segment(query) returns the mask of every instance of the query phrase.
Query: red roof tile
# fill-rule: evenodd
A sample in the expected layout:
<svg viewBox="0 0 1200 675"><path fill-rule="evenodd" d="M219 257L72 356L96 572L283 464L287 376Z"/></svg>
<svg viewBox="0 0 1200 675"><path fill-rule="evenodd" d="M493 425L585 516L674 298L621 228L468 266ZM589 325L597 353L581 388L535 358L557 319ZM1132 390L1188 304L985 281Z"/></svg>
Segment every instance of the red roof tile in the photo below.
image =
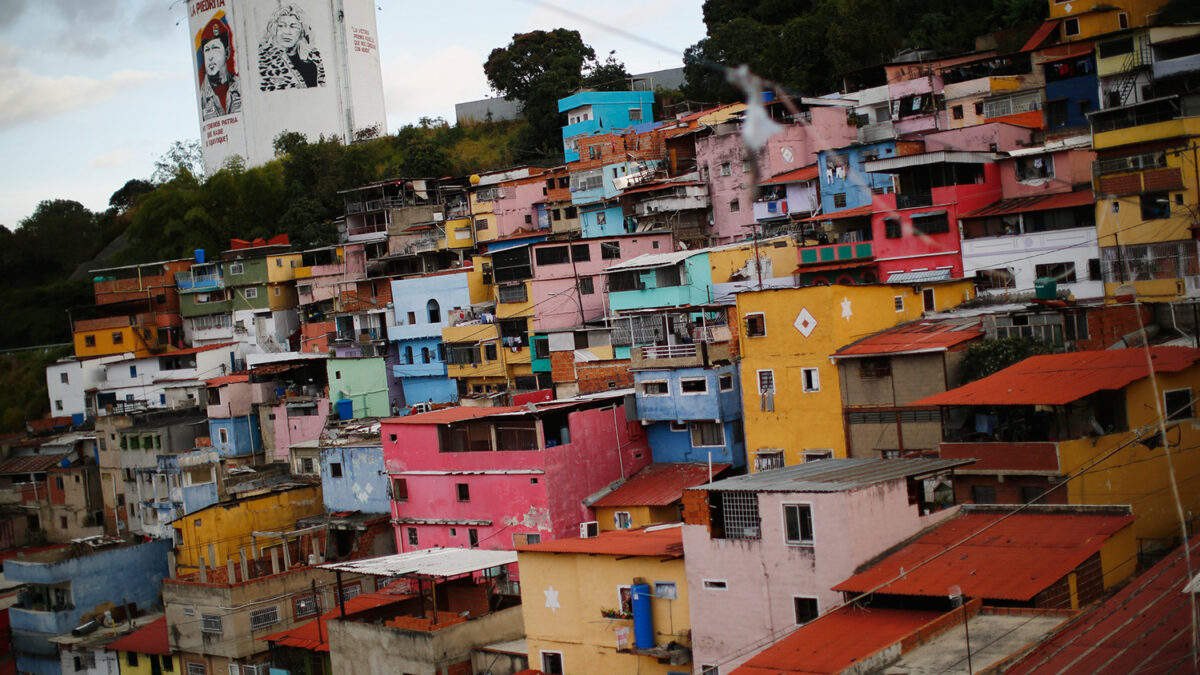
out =
<svg viewBox="0 0 1200 675"><path fill-rule="evenodd" d="M667 506L680 500L684 489L698 486L708 482L708 465L696 463L655 463L644 468L615 489L592 504L592 508L628 506ZM712 469L714 477L729 468L730 464L714 464Z"/></svg>
<svg viewBox="0 0 1200 675"><path fill-rule="evenodd" d="M1132 348L1034 356L987 377L952 390L913 402L912 406L952 405L1064 405L1100 391L1117 391L1149 375L1144 349ZM1155 372L1171 373L1183 371L1200 360L1200 350L1186 347L1150 347Z"/></svg>
<svg viewBox="0 0 1200 675"><path fill-rule="evenodd" d="M732 672L736 675L829 674L843 672L863 658L889 646L943 616L942 612L874 608L865 609L854 606L847 606L826 614L791 633Z"/></svg>
<svg viewBox="0 0 1200 675"><path fill-rule="evenodd" d="M1093 193L1089 188L1073 192L1003 199L984 207L972 211L961 216L961 218L973 218L1025 212L1044 211L1089 205L1093 205L1095 201Z"/></svg>
<svg viewBox="0 0 1200 675"><path fill-rule="evenodd" d="M1071 672L1120 675L1136 673L1162 673L1188 670L1184 666L1191 657L1190 622L1190 597L1183 589L1189 580L1183 546L1133 580L1116 594L1078 617L1007 669L1005 673L1062 673ZM1193 558L1200 554L1200 536L1192 538L1189 544Z"/></svg>
<svg viewBox="0 0 1200 675"><path fill-rule="evenodd" d="M15 474L41 472L59 466L64 459L68 459L70 455L67 453L54 455L34 455L14 457L0 464L0 474Z"/></svg>
<svg viewBox="0 0 1200 675"><path fill-rule="evenodd" d="M783 184L811 180L817 177L818 173L818 166L814 164L812 165L779 174L762 181L762 185Z"/></svg>
<svg viewBox="0 0 1200 675"><path fill-rule="evenodd" d="M286 630L259 638L259 640L273 642L279 645L321 652L329 652L329 635L326 623L329 618L336 618L340 616L341 608L336 606L331 610L326 612L317 618L300 625L296 625ZM347 615L400 602L416 596L384 592L359 594L345 602L345 610Z"/></svg>
<svg viewBox="0 0 1200 675"><path fill-rule="evenodd" d="M842 219L856 217L869 216L874 213L872 204L864 206L827 213L819 214L808 218L802 219L798 222L811 222Z"/></svg>
<svg viewBox="0 0 1200 675"><path fill-rule="evenodd" d="M206 380L206 387L217 387L232 383L249 382L249 373L238 373Z"/></svg>
<svg viewBox="0 0 1200 675"><path fill-rule="evenodd" d="M835 358L909 354L946 351L950 348L982 336L983 332L980 323L961 324L931 321L914 321L877 333L845 347L834 354Z"/></svg>
<svg viewBox="0 0 1200 675"><path fill-rule="evenodd" d="M601 532L597 537L563 539L517 547L517 551L526 552L573 553L586 554L683 558L682 528L678 526L661 527Z"/></svg>
<svg viewBox="0 0 1200 675"><path fill-rule="evenodd" d="M108 645L107 650L114 651L136 652L140 654L159 655L169 655L171 651L168 636L166 617L164 616Z"/></svg>
<svg viewBox="0 0 1200 675"><path fill-rule="evenodd" d="M952 586L960 586L964 597L1026 602L1061 579L1102 548L1110 536L1134 521L1133 515L1022 512L1006 517L1004 512L966 512L935 528L881 560L868 569L835 586L833 590L854 593L875 592L888 594L945 598ZM964 542L972 533L980 533Z"/></svg>

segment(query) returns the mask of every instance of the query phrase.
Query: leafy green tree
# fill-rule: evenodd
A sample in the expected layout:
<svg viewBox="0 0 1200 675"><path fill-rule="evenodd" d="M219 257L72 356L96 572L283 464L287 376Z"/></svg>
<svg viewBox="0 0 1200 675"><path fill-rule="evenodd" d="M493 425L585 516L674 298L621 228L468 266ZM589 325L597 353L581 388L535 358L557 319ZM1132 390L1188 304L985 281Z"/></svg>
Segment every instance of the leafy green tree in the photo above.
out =
<svg viewBox="0 0 1200 675"><path fill-rule="evenodd" d="M964 383L981 379L1017 363L1031 356L1052 353L1053 350L1050 345L1039 339L1019 337L1004 338L977 342L968 347L960 365L960 377Z"/></svg>
<svg viewBox="0 0 1200 675"><path fill-rule="evenodd" d="M175 141L167 151L155 161L155 167L150 180L155 184L161 184L179 177L184 174L203 179L205 172L200 142L196 138L185 141Z"/></svg>
<svg viewBox="0 0 1200 675"><path fill-rule="evenodd" d="M599 91L624 91L629 89L631 75L626 69L623 63L617 60L614 53L610 53L603 63L593 65L582 80L582 87Z"/></svg>

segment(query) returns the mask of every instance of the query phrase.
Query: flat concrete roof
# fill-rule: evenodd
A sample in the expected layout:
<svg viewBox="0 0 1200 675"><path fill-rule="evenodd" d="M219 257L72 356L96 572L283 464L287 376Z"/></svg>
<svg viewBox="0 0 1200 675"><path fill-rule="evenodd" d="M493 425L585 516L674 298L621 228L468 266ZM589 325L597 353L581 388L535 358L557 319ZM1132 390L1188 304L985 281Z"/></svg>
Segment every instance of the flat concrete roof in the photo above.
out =
<svg viewBox="0 0 1200 675"><path fill-rule="evenodd" d="M971 671L980 672L1038 642L1069 618L1064 616L1017 614L988 614L984 612L969 619L966 631L960 624L944 632L929 642L903 655L900 659L883 670L884 675L937 675L949 673L968 673L967 646L966 634L969 629L971 652Z"/></svg>

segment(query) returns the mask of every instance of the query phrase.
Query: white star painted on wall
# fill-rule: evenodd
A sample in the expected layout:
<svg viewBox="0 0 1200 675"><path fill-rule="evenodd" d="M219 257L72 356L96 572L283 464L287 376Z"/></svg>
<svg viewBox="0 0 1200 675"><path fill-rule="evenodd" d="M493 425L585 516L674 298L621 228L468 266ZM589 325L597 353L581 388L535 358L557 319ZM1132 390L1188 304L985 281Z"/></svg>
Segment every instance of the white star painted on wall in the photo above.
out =
<svg viewBox="0 0 1200 675"><path fill-rule="evenodd" d="M559 591L550 586L547 590L544 591L545 597L545 607L550 608L554 612L561 607L558 599Z"/></svg>
<svg viewBox="0 0 1200 675"><path fill-rule="evenodd" d="M851 302L848 297L844 297L842 302L840 303L842 311L841 317L849 321L852 315Z"/></svg>
<svg viewBox="0 0 1200 675"><path fill-rule="evenodd" d="M806 308L802 308L794 323L794 327L805 337L809 337L817 325L816 319Z"/></svg>

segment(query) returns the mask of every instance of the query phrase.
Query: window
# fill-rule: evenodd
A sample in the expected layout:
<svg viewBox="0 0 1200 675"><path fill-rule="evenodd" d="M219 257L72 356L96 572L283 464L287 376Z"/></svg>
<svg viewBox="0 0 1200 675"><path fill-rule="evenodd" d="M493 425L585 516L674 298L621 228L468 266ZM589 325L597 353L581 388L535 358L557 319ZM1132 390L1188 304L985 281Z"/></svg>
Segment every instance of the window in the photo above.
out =
<svg viewBox="0 0 1200 675"><path fill-rule="evenodd" d="M488 229L489 226L486 218L478 218L474 220L474 226L476 231L480 232Z"/></svg>
<svg viewBox="0 0 1200 675"><path fill-rule="evenodd" d="M1023 504L1042 504L1046 503L1045 492L1041 487L1034 485L1020 486L1021 499Z"/></svg>
<svg viewBox="0 0 1200 675"><path fill-rule="evenodd" d="M834 456L831 449L815 450L805 449L802 454L803 460L805 462L819 461L825 459L830 459Z"/></svg>
<svg viewBox="0 0 1200 675"><path fill-rule="evenodd" d="M70 382L69 381L68 373L64 372L60 374L60 382L65 384Z"/></svg>
<svg viewBox="0 0 1200 675"><path fill-rule="evenodd" d="M732 214L740 211L740 202L737 198L729 201L729 210Z"/></svg>
<svg viewBox="0 0 1200 675"><path fill-rule="evenodd" d="M761 539L761 525L758 507L757 493L749 491L719 491L710 493L710 506L712 510L714 531L720 531L719 537L726 539Z"/></svg>
<svg viewBox="0 0 1200 675"><path fill-rule="evenodd" d="M568 246L554 246L550 247L542 247L535 250L535 258L537 265L542 266L558 264L562 264L570 262Z"/></svg>
<svg viewBox="0 0 1200 675"><path fill-rule="evenodd" d="M407 530L407 541L410 546L418 546L418 536L417 529L413 527L409 527Z"/></svg>
<svg viewBox="0 0 1200 675"><path fill-rule="evenodd" d="M1055 177L1053 157L1049 155L1038 155L1029 157L1020 157L1016 159L1015 172L1018 181L1042 181Z"/></svg>
<svg viewBox="0 0 1200 675"><path fill-rule="evenodd" d="M111 336L113 344L123 344L123 333L119 332L113 332Z"/></svg>
<svg viewBox="0 0 1200 675"><path fill-rule="evenodd" d="M896 312L904 312L904 296L894 296L894 308Z"/></svg>
<svg viewBox="0 0 1200 675"><path fill-rule="evenodd" d="M329 466L330 466L330 473L331 477L336 478L341 478L343 474L341 462L331 462Z"/></svg>
<svg viewBox="0 0 1200 675"><path fill-rule="evenodd" d="M524 223L527 224L532 224L532 215L530 214L525 214L524 217Z"/></svg>
<svg viewBox="0 0 1200 675"><path fill-rule="evenodd" d="M996 498L995 487L991 485L975 485L971 487L972 501L977 504L992 504L996 503Z"/></svg>
<svg viewBox="0 0 1200 675"><path fill-rule="evenodd" d="M797 596L793 596L794 603L795 621L796 625L803 625L817 618L818 614L818 602L817 598Z"/></svg>
<svg viewBox="0 0 1200 675"><path fill-rule="evenodd" d="M479 543L479 539L478 530L474 528L469 528L468 531L469 546L472 548L478 547Z"/></svg>
<svg viewBox="0 0 1200 675"><path fill-rule="evenodd" d="M982 116L984 111L984 103L981 101L979 101L974 103L974 112L976 116Z"/></svg>
<svg viewBox="0 0 1200 675"><path fill-rule="evenodd" d="M58 412L63 410L63 404L62 400L55 400L55 408Z"/></svg>
<svg viewBox="0 0 1200 675"><path fill-rule="evenodd" d="M713 580L705 579L702 583L704 589L709 590L727 590L727 582L723 580Z"/></svg>
<svg viewBox="0 0 1200 675"><path fill-rule="evenodd" d="M624 511L618 511L614 513L614 526L618 529L628 529L632 527L632 520L630 512Z"/></svg>
<svg viewBox="0 0 1200 675"><path fill-rule="evenodd" d="M1001 269L989 269L977 270L974 282L977 290L987 290L996 289L1015 288L1015 275L1011 269L1005 268ZM1097 259L1097 267L1099 262Z"/></svg>
<svg viewBox="0 0 1200 675"><path fill-rule="evenodd" d="M721 392L733 391L733 378L732 374L724 374L719 376L719 388Z"/></svg>
<svg viewBox="0 0 1200 675"><path fill-rule="evenodd" d="M680 383L681 393L686 394L701 394L707 392L707 379L703 378L694 378L692 379L681 379Z"/></svg>
<svg viewBox="0 0 1200 675"><path fill-rule="evenodd" d="M94 335L84 335L84 341L85 347L96 347L96 339Z"/></svg>
<svg viewBox="0 0 1200 675"><path fill-rule="evenodd" d="M605 260L617 259L621 258L620 242L616 241L611 242L601 242L601 258Z"/></svg>
<svg viewBox="0 0 1200 675"><path fill-rule="evenodd" d="M765 317L763 313L747 314L745 318L746 324L746 331L747 337L764 337L766 334L765 321Z"/></svg>
<svg viewBox="0 0 1200 675"><path fill-rule="evenodd" d="M244 299L256 299L258 296L258 288L254 287L244 289Z"/></svg>
<svg viewBox="0 0 1200 675"><path fill-rule="evenodd" d="M865 358L860 361L860 377L863 379L877 379L891 376L891 365L889 357L874 357L872 358Z"/></svg>
<svg viewBox="0 0 1200 675"><path fill-rule="evenodd" d="M813 536L811 506L807 504L784 504L783 509L785 540L789 545L813 545Z"/></svg>
<svg viewBox="0 0 1200 675"><path fill-rule="evenodd" d="M187 675L207 675L206 667L204 663L192 662L186 662L186 671Z"/></svg>
<svg viewBox="0 0 1200 675"><path fill-rule="evenodd" d="M885 237L891 239L902 238L902 233L901 222L897 219L893 218L889 218L884 220L885 232Z"/></svg>
<svg viewBox="0 0 1200 675"><path fill-rule="evenodd" d="M951 108L953 119L958 120L964 119L964 110L962 105L956 105Z"/></svg>
<svg viewBox="0 0 1200 675"><path fill-rule="evenodd" d="M771 394L775 393L775 383L773 370L768 369L764 370L758 370L757 374L760 394Z"/></svg>
<svg viewBox="0 0 1200 675"><path fill-rule="evenodd" d="M784 454L782 450L778 449L773 449L769 450L760 450L755 453L754 467L755 471L762 471L779 468L783 468L785 464Z"/></svg>
<svg viewBox="0 0 1200 675"><path fill-rule="evenodd" d="M436 299L430 299L427 303L427 312L429 323L434 324L441 323L440 306Z"/></svg>
<svg viewBox="0 0 1200 675"><path fill-rule="evenodd" d="M607 221L607 213L602 211L596 213L596 224L601 226L606 225Z"/></svg>
<svg viewBox="0 0 1200 675"><path fill-rule="evenodd" d="M583 262L590 261L590 244L574 244L570 246L570 251L572 259L577 262Z"/></svg>
<svg viewBox="0 0 1200 675"><path fill-rule="evenodd" d="M533 544L536 544L541 542L540 534L528 533L515 533L512 535L513 545L517 546Z"/></svg>
<svg viewBox="0 0 1200 675"><path fill-rule="evenodd" d="M693 447L721 447L725 445L724 432L723 424L711 422L695 422L691 424L691 440Z"/></svg>
<svg viewBox="0 0 1200 675"><path fill-rule="evenodd" d="M731 164L728 162L724 162L720 164L719 171L719 176L731 176Z"/></svg>
<svg viewBox="0 0 1200 675"><path fill-rule="evenodd" d="M309 616L312 616L318 613L320 609L319 596L315 595L306 595L293 598L294 612L294 618L298 619Z"/></svg>
<svg viewBox="0 0 1200 675"><path fill-rule="evenodd" d="M470 501L470 496L469 485L465 483L458 483L456 486L457 501L462 502L466 502Z"/></svg>
<svg viewBox="0 0 1200 675"><path fill-rule="evenodd" d="M816 368L803 368L801 371L804 393L820 392L820 383L819 370Z"/></svg>
<svg viewBox="0 0 1200 675"><path fill-rule="evenodd" d="M662 599L677 599L677 590L675 582L654 582L654 597Z"/></svg>
<svg viewBox="0 0 1200 675"><path fill-rule="evenodd" d="M1061 283L1072 283L1077 281L1074 262L1057 263L1041 264L1035 265L1035 274L1037 279L1047 278L1051 278Z"/></svg>
<svg viewBox="0 0 1200 675"><path fill-rule="evenodd" d="M949 222L946 213L933 214L924 216L916 216L912 218L912 227L914 235L927 235L940 234L949 232Z"/></svg>
<svg viewBox="0 0 1200 675"><path fill-rule="evenodd" d="M494 361L498 360L497 347L495 343L484 344L484 360L489 361Z"/></svg>
<svg viewBox="0 0 1200 675"><path fill-rule="evenodd" d="M541 651L541 671L546 675L563 675L564 672L563 659L561 652L553 652Z"/></svg>
<svg viewBox="0 0 1200 675"><path fill-rule="evenodd" d="M641 108L630 108L628 111L630 121L642 121L643 117Z"/></svg>
<svg viewBox="0 0 1200 675"><path fill-rule="evenodd" d="M1080 31L1078 18L1070 18L1063 22L1064 35L1069 37L1078 35Z"/></svg>
<svg viewBox="0 0 1200 675"><path fill-rule="evenodd" d="M250 616L251 626L252 630L258 630L279 623L280 619L278 606L273 606L251 611Z"/></svg>
<svg viewBox="0 0 1200 675"><path fill-rule="evenodd" d="M579 280L579 293L582 295L587 295L594 294L594 282L592 277L581 277Z"/></svg>
<svg viewBox="0 0 1200 675"><path fill-rule="evenodd" d="M202 632L219 634L222 633L222 618L220 615L210 614L201 614L201 628Z"/></svg>
<svg viewBox="0 0 1200 675"><path fill-rule="evenodd" d="M657 381L645 381L641 383L642 393L645 396L669 396L669 382L655 380Z"/></svg>
<svg viewBox="0 0 1200 675"><path fill-rule="evenodd" d="M1188 388L1164 392L1164 400L1166 419L1172 421L1190 419L1194 417L1191 389Z"/></svg>
<svg viewBox="0 0 1200 675"><path fill-rule="evenodd" d="M503 303L521 303L527 301L527 287L522 282L521 284L501 285L498 288L498 302Z"/></svg>
<svg viewBox="0 0 1200 675"><path fill-rule="evenodd" d="M847 204L847 198L845 193L834 193L833 198L834 208L845 208Z"/></svg>
<svg viewBox="0 0 1200 675"><path fill-rule="evenodd" d="M1169 193L1165 192L1144 193L1140 197L1141 216L1142 220L1164 219L1170 217L1170 206Z"/></svg>
<svg viewBox="0 0 1200 675"><path fill-rule="evenodd" d="M229 444L229 434L228 429L222 428L218 430L218 434L219 442L223 444Z"/></svg>
<svg viewBox="0 0 1200 675"><path fill-rule="evenodd" d="M392 497L393 501L402 502L408 501L408 492L406 479L402 478L394 478L392 481Z"/></svg>
<svg viewBox="0 0 1200 675"><path fill-rule="evenodd" d="M564 208L564 218L568 219L572 219L577 218L577 207L572 206Z"/></svg>

